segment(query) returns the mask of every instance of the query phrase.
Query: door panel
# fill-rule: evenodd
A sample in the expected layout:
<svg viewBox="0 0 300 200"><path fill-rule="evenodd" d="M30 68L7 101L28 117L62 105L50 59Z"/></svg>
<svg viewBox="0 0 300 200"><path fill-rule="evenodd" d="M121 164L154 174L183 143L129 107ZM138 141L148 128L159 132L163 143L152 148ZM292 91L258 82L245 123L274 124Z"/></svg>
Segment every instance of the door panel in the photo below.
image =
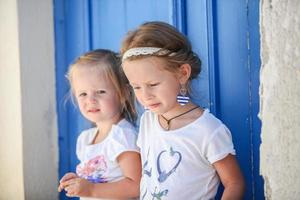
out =
<svg viewBox="0 0 300 200"><path fill-rule="evenodd" d="M247 34L248 34L247 13L246 11L247 7L245 1L229 1L231 2L218 1L216 4L215 25L217 32L216 65L218 69L216 74L218 81L217 97L218 101L216 111L217 109L217 116L229 127L232 132L233 138L237 152L237 158L239 159L242 170L247 182L246 193L247 194L246 198L249 200L252 188L250 184L252 181L251 162L251 148L249 116L249 81L250 75L248 59Z"/></svg>
<svg viewBox="0 0 300 200"><path fill-rule="evenodd" d="M251 1L251 5L248 1L231 0L233 1L216 1L213 6L214 14L215 53L215 57L216 97L217 102L216 107L216 115L231 129L237 153L237 156L247 183L245 199L263 199L262 179L259 175L259 168L258 170L259 158L258 160L260 139L259 135L260 131L260 123L257 116L258 112L258 95L259 75L258 73L260 65L259 56L259 31L258 27L259 1Z"/></svg>
<svg viewBox="0 0 300 200"><path fill-rule="evenodd" d="M92 48L110 48L118 51L123 37L124 37L127 31L133 29L143 22L153 20L168 21L169 14L168 5L168 1L158 1L160 0L144 1L135 0L127 1L114 1L104 0L100 1L96 0L93 0L91 4L91 9L92 37Z"/></svg>

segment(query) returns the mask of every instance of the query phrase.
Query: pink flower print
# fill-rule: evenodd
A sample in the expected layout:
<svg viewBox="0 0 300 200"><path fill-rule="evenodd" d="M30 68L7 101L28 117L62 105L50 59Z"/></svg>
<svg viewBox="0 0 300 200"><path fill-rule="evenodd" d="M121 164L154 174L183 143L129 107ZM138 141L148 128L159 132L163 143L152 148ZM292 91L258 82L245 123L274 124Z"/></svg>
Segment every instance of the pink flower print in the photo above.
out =
<svg viewBox="0 0 300 200"><path fill-rule="evenodd" d="M90 182L99 183L107 182L106 178L104 177L103 176L107 170L107 165L105 159L106 158L102 155L99 155L85 163L82 163L78 165L76 170L78 175L81 177L86 179L90 181Z"/></svg>

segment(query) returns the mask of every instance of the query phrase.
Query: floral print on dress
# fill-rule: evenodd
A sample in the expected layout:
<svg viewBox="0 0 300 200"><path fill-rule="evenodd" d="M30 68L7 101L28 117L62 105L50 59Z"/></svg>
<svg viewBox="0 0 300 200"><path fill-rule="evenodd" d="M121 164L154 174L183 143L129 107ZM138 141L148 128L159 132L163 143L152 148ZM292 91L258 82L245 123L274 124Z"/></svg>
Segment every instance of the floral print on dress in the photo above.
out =
<svg viewBox="0 0 300 200"><path fill-rule="evenodd" d="M86 179L91 182L96 183L103 183L107 182L107 180L104 176L107 170L107 164L103 155L99 155L85 163L81 163L78 165L77 166L76 171L79 177Z"/></svg>

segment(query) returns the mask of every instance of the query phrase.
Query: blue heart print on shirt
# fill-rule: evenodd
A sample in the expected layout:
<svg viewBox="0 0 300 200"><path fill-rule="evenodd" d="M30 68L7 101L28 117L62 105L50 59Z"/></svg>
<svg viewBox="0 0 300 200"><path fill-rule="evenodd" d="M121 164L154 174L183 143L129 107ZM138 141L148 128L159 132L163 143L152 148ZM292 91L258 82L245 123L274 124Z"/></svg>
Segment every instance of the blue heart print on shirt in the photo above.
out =
<svg viewBox="0 0 300 200"><path fill-rule="evenodd" d="M144 163L143 166L143 174L145 174L150 177L151 177L152 172L152 168L151 168L148 170L146 169L148 165L149 152L150 148L148 148L147 159Z"/></svg>
<svg viewBox="0 0 300 200"><path fill-rule="evenodd" d="M175 151L171 146L170 149L161 151L157 157L157 166L158 178L157 178L160 183L164 182L171 174L175 172L180 163L181 163L182 157L181 153L179 151ZM150 199L155 200L162 200L162 198L168 194L169 190L165 189L157 191L157 187L155 187L154 191L149 194L153 197ZM150 149L149 147L148 149L146 161L143 164L143 174L148 176L149 177L153 176L152 171L152 166L150 169L149 164L149 160L148 162ZM148 191L146 189L141 196L141 200L146 200Z"/></svg>
<svg viewBox="0 0 300 200"><path fill-rule="evenodd" d="M168 192L168 190L167 189L162 191L156 192L156 187L154 193L151 193L152 197L153 200L162 200L163 195L164 196L167 196Z"/></svg>
<svg viewBox="0 0 300 200"><path fill-rule="evenodd" d="M175 171L179 165L182 159L182 156L180 152L178 151L174 151L172 147L170 147L170 151L164 150L160 152L158 156L157 161L158 179L159 182L164 182L171 174L175 172ZM171 163L171 166L167 166L167 165Z"/></svg>

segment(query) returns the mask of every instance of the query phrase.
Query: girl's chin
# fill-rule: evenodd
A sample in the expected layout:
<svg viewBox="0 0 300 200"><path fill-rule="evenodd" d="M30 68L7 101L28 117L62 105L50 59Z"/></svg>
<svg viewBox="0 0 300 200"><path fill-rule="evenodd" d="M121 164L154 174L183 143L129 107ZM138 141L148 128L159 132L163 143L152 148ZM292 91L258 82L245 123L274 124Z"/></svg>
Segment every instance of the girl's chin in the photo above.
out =
<svg viewBox="0 0 300 200"><path fill-rule="evenodd" d="M164 110L157 108L153 108L155 109L147 109L154 113L160 115L164 114L166 112Z"/></svg>
<svg viewBox="0 0 300 200"><path fill-rule="evenodd" d="M165 108L167 107L163 107L160 105L161 106L152 109L148 109L155 113L159 115L163 115L171 111L173 111L177 109L178 109L178 106L176 105L174 105L174 106L170 108L171 107ZM180 108L183 106L179 106L179 108Z"/></svg>

